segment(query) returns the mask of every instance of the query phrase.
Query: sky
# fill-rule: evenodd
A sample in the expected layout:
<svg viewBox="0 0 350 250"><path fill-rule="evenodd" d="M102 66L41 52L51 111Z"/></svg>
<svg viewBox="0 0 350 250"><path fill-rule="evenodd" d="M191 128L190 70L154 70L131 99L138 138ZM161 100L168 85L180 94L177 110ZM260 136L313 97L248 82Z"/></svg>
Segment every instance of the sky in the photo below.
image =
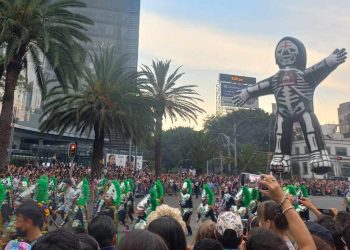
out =
<svg viewBox="0 0 350 250"><path fill-rule="evenodd" d="M279 71L274 59L274 49L280 39L285 36L294 36L303 42L307 50L308 61L307 65L310 66L320 61L335 49L344 47L350 50L350 0L297 0L291 1L273 0L141 0L139 55L139 64L151 64L152 60L172 60L172 70L181 65L185 75L179 80L179 84L195 84L203 102L198 104L207 112L198 116L197 123L178 121L172 124L169 119L165 121L165 129L181 126L189 126L200 130L207 115L215 114L216 106L216 89L219 73L223 73L255 77L260 81ZM340 66L324 81L317 88L314 99L315 110L321 124L338 123L337 109L340 103L350 101L350 59ZM271 105L274 101L273 95L259 98L260 108L271 113Z"/></svg>

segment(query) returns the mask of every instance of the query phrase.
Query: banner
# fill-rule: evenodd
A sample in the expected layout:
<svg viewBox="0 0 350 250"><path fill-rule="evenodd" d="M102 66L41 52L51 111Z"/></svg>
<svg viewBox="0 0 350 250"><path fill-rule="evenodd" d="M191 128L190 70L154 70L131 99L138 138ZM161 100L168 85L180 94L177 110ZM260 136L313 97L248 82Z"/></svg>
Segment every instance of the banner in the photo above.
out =
<svg viewBox="0 0 350 250"><path fill-rule="evenodd" d="M110 154L107 154L106 156L106 160L107 166L112 166L123 167L130 166L134 167L135 165L135 157L133 154L130 158L129 155ZM143 161L143 156L137 156L136 167L138 169L142 169Z"/></svg>

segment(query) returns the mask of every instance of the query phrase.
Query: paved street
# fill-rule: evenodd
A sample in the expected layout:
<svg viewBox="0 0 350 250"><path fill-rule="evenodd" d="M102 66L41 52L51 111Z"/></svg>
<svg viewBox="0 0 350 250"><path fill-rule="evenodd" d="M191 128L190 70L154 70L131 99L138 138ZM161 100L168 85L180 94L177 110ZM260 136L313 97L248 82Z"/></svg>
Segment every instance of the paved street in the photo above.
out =
<svg viewBox="0 0 350 250"><path fill-rule="evenodd" d="M318 208L331 208L344 209L343 204L343 198L339 197L323 196L315 196L310 198L312 199L312 200ZM196 218L196 213L194 213L191 218L191 225L193 232L193 236L191 237L187 237L187 243L190 244L192 243L193 237L196 233L198 229L199 224L195 222ZM178 204L178 197L173 195L174 196L170 196L166 195L164 198L164 203L169 205L170 206L175 207L179 207ZM198 207L200 202L200 198L196 199L194 196L193 199L194 211ZM119 235L123 235L123 227L119 225ZM141 199L139 198L135 200L135 207ZM89 213L91 213L92 208L90 205ZM58 220L59 224L62 221ZM52 229L56 228L52 226L51 229Z"/></svg>
<svg viewBox="0 0 350 250"><path fill-rule="evenodd" d="M340 197L319 196L313 196L315 197L311 197L312 200L318 208L332 208L343 209L343 199ZM173 207L179 207L178 204L178 197L176 196L165 196L164 199L164 203L165 203ZM195 222L196 218L196 214L195 213L192 217L191 224L194 236L198 229L198 224ZM200 202L200 198L198 199L197 200L194 196L193 201L194 208L195 210L198 206ZM188 244L191 244L193 237L187 237ZM137 199L136 202L139 202L140 199Z"/></svg>

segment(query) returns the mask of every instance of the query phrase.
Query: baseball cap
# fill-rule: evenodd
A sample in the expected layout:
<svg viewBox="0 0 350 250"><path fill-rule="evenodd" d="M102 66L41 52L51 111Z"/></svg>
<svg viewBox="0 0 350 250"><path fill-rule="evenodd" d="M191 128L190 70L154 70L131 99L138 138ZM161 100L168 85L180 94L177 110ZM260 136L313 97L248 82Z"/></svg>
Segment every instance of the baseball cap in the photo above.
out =
<svg viewBox="0 0 350 250"><path fill-rule="evenodd" d="M243 233L243 227L242 223L241 218L239 215L234 213L230 211L226 211L219 214L216 225L216 230L219 234L223 236L226 229L230 229L235 231L236 232L238 237L240 237Z"/></svg>

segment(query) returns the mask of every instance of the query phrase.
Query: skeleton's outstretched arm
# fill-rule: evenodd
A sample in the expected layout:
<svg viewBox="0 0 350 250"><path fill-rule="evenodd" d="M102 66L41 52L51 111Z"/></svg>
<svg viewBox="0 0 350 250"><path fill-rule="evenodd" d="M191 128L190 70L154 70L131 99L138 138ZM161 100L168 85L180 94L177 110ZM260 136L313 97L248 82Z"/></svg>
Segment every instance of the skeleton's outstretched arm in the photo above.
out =
<svg viewBox="0 0 350 250"><path fill-rule="evenodd" d="M331 54L320 62L316 64L305 70L305 74L304 76L307 81L314 85L314 87L315 87L325 79L332 71L336 69L338 65L344 63L347 57L347 53L345 49L341 49L337 49Z"/></svg>
<svg viewBox="0 0 350 250"><path fill-rule="evenodd" d="M252 86L250 86L242 90L240 94L233 96L232 101L233 99L233 105L239 107L244 105L249 99L257 97L266 95L273 94L272 86L271 85L271 81L272 77L269 78L264 80Z"/></svg>

